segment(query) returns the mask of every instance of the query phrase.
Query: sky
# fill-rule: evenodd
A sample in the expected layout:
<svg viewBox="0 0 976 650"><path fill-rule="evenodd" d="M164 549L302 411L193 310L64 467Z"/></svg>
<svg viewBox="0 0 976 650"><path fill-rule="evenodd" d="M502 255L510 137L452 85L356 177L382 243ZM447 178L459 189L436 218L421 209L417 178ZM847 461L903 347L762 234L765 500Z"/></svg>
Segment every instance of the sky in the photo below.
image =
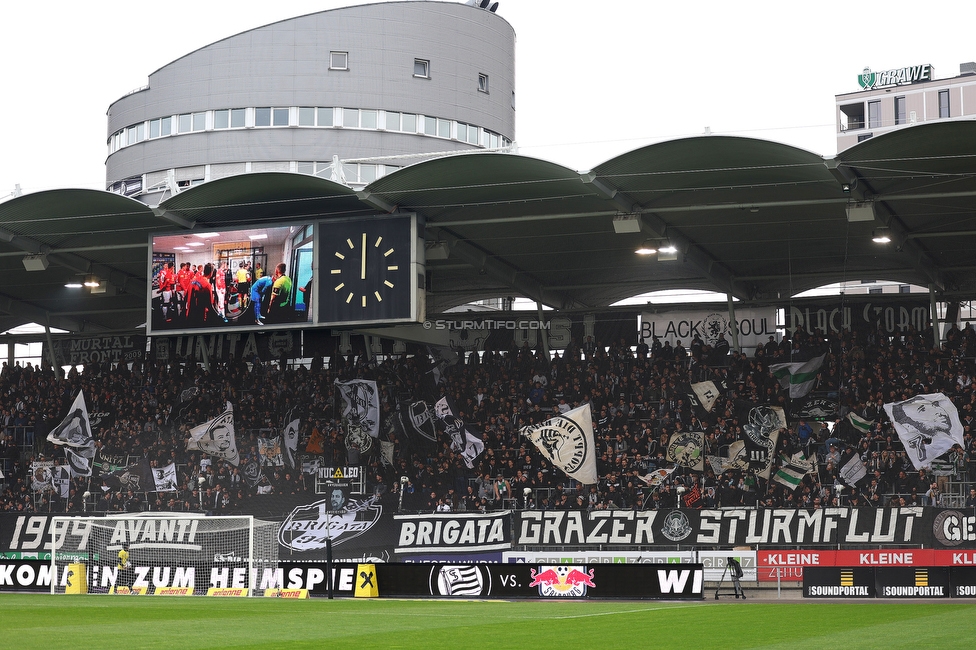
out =
<svg viewBox="0 0 976 650"><path fill-rule="evenodd" d="M938 79L957 76L961 62L976 61L971 29L976 7L971 1L947 0L931 5L899 0L871 4L827 1L803 3L764 0L656 2L649 0L500 0L498 13L516 29L516 141L521 155L543 158L583 172L621 153L659 141L704 134L738 135L782 142L828 156L835 154L834 95L858 90L857 77L866 65L875 71L930 63ZM222 38L275 21L358 2L330 0L301 0L171 3L100 0L73 1L43 0L6 4L0 23L0 126L0 201L7 200L18 183L24 192L73 187L104 189L107 108L112 101L148 82L148 75L176 58Z"/></svg>

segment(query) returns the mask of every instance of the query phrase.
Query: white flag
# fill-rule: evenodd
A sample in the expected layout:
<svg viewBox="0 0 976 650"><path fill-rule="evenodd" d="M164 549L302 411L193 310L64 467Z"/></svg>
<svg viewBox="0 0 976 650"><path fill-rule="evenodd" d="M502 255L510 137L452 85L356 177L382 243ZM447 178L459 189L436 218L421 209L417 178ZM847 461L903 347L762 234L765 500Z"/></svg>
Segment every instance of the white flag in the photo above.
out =
<svg viewBox="0 0 976 650"><path fill-rule="evenodd" d="M91 433L89 416L82 392L79 392L62 422L53 429L47 436L47 440L57 445L63 445L78 448L94 448L94 441Z"/></svg>
<svg viewBox="0 0 976 650"><path fill-rule="evenodd" d="M718 389L712 380L691 384L691 388L705 412L710 412L720 394Z"/></svg>
<svg viewBox="0 0 976 650"><path fill-rule="evenodd" d="M168 492L177 490L177 475L175 462L163 467L156 467L152 469L155 490L159 492Z"/></svg>
<svg viewBox="0 0 976 650"><path fill-rule="evenodd" d="M957 444L964 447L963 428L956 408L948 398L941 393L918 395L902 402L885 404L884 408L916 469L930 467L934 460Z"/></svg>
<svg viewBox="0 0 976 650"><path fill-rule="evenodd" d="M371 380L354 380L346 382L336 380L335 385L343 403L341 413L342 418L346 421L347 426L356 427L373 438L377 438L379 434L380 416L379 396L376 382Z"/></svg>
<svg viewBox="0 0 976 650"><path fill-rule="evenodd" d="M521 434L529 438L550 462L561 469L569 476L584 484L590 485L597 483L596 459L590 406L588 403L583 406L555 416L537 425L524 427L520 430Z"/></svg>
<svg viewBox="0 0 976 650"><path fill-rule="evenodd" d="M240 460L236 444L236 439L234 426L233 407L228 401L225 412L213 419L190 430L190 438L187 442L187 451L198 450L210 455L223 459L235 466L239 465Z"/></svg>
<svg viewBox="0 0 976 650"><path fill-rule="evenodd" d="M803 397L812 390L825 358L825 354L805 362L774 364L769 366L770 372L776 377L783 388L788 388L790 398Z"/></svg>
<svg viewBox="0 0 976 650"><path fill-rule="evenodd" d="M663 483L675 470L678 466L674 466L669 469L658 469L650 472L643 476L637 477L649 487L653 488Z"/></svg>
<svg viewBox="0 0 976 650"><path fill-rule="evenodd" d="M283 450L285 463L291 468L295 469L299 434L300 419L295 419L288 424L282 432L281 436L283 443Z"/></svg>

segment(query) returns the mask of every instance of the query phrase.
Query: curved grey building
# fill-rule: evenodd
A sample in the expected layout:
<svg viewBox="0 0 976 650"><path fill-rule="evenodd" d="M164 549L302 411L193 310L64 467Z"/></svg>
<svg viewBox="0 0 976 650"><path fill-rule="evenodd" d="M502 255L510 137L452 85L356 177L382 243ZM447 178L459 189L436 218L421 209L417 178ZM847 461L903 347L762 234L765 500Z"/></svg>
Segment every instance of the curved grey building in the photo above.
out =
<svg viewBox="0 0 976 650"><path fill-rule="evenodd" d="M156 202L181 188L232 175L260 171L281 171L314 174L356 186L368 183L393 170L441 153L510 147L515 137L514 53L515 37L513 27L493 12L463 3L409 0L348 7L296 17L237 34L194 51L150 74L148 85L115 101L108 109L107 189Z"/></svg>

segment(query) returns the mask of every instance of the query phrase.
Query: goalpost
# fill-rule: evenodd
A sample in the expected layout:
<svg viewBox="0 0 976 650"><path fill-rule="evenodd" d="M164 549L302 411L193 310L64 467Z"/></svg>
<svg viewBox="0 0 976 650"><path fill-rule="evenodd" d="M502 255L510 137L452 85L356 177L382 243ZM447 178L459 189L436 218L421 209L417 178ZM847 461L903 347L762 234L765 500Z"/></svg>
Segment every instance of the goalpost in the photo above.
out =
<svg viewBox="0 0 976 650"><path fill-rule="evenodd" d="M253 516L207 516L183 513L150 512L137 515L101 516L54 516L51 531L51 593L78 593L78 584L84 584L86 593L129 593L128 587L141 594L182 594L207 595L209 588L223 589L226 595L259 595L256 588L263 573L278 567L278 522L257 521ZM120 570L118 566L121 550L127 551L130 568Z"/></svg>

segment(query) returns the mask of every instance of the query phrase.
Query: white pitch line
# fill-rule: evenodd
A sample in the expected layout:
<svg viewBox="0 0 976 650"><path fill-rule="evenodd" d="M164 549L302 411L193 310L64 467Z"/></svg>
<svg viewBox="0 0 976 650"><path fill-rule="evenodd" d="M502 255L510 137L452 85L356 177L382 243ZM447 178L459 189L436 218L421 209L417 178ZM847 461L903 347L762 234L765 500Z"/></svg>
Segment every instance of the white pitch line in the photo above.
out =
<svg viewBox="0 0 976 650"><path fill-rule="evenodd" d="M633 610L626 610L610 612L595 613L575 615L565 616L546 617L546 618L561 619L572 619L590 617L614 615L655 611L679 609L694 607L698 605L682 605L680 606L658 607Z"/></svg>

